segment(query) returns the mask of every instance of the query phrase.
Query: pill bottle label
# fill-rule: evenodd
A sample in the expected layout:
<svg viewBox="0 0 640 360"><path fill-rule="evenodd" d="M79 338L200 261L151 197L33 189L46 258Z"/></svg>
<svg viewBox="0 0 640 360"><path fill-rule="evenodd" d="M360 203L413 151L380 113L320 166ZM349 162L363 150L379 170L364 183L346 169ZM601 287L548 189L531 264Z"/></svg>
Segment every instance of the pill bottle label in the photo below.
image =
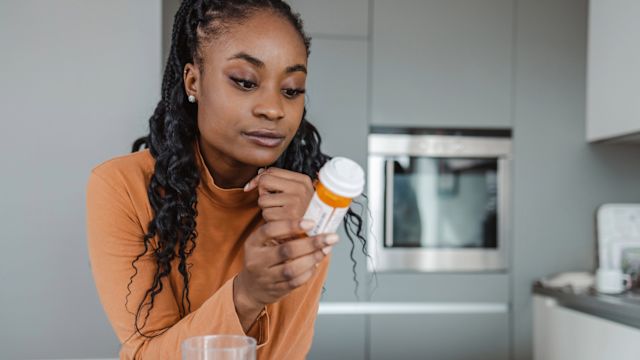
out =
<svg viewBox="0 0 640 360"><path fill-rule="evenodd" d="M338 228L349 208L350 207L332 207L324 203L319 197L317 193L314 193L313 197L303 218L313 220L316 225L306 233L310 236L314 236L319 234L336 232Z"/></svg>

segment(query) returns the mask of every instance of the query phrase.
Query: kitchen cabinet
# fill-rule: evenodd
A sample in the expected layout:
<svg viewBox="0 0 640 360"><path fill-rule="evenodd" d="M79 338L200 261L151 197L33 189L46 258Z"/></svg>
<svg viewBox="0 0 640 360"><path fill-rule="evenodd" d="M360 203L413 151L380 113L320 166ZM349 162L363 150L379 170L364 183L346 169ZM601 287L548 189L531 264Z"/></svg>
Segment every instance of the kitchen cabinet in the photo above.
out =
<svg viewBox="0 0 640 360"><path fill-rule="evenodd" d="M640 142L640 75L638 68L640 61L640 36L640 2L636 0L591 0L589 4L587 94L587 141L620 140L629 140Z"/></svg>
<svg viewBox="0 0 640 360"><path fill-rule="evenodd" d="M324 36L329 35L335 37L355 37L366 38L368 34L368 0L291 0L287 2L291 5L293 10L301 14L305 27L305 31L313 36L321 35Z"/></svg>
<svg viewBox="0 0 640 360"><path fill-rule="evenodd" d="M367 141L366 100L366 65L367 41L353 40L315 39L309 62L309 75L307 81L307 119L317 127L322 137L322 151L332 156L344 156L353 159L366 169ZM355 284L352 277L351 243L340 227L341 240L334 248L323 301L358 301L354 294ZM366 262L357 239L354 254L357 264L357 272L363 285L360 289L363 297L365 289ZM354 205L355 211L360 208Z"/></svg>
<svg viewBox="0 0 640 360"><path fill-rule="evenodd" d="M377 273L377 286L371 294L369 300L373 302L426 302L449 303L500 303L505 304L509 303L509 275L505 273L422 273L400 272Z"/></svg>
<svg viewBox="0 0 640 360"><path fill-rule="evenodd" d="M512 92L512 60L514 29L514 0L395 0L374 0L372 26L372 105L371 121L372 125L460 128L511 128Z"/></svg>
<svg viewBox="0 0 640 360"><path fill-rule="evenodd" d="M366 102L367 80L366 68L367 60L367 42L363 40L344 40L324 39L320 38L313 41L309 63L309 73L307 81L307 117L319 130L323 138L322 148L325 153L351 157L362 165L366 165L368 127L366 117Z"/></svg>
<svg viewBox="0 0 640 360"><path fill-rule="evenodd" d="M332 156L345 156L354 160L366 169L368 124L366 116L367 72L367 1L291 1L292 8L302 14L308 32L313 36L307 82L307 119L317 127L322 137L322 151ZM319 314L316 320L312 346L307 358L311 360L338 359L366 360L366 314ZM367 297L367 274L365 258L357 239L354 254L360 287L356 297L356 285L353 279L351 252L352 245L341 227L339 233L341 240L333 249L331 264L320 303L356 302Z"/></svg>
<svg viewBox="0 0 640 360"><path fill-rule="evenodd" d="M510 318L509 305L509 276L505 273L466 273L454 274L378 273L378 285L370 299L373 303L382 303L388 306L398 304L399 313L375 314L370 315L370 334L369 351L371 360L431 359L446 360L452 359L499 360L509 358L509 324ZM422 309L414 313L403 314L409 307Z"/></svg>
<svg viewBox="0 0 640 360"><path fill-rule="evenodd" d="M322 314L317 316L312 348L307 357L308 360L335 360L339 359L360 360L366 360L366 315L341 315L332 314L326 315Z"/></svg>
<svg viewBox="0 0 640 360"><path fill-rule="evenodd" d="M638 360L637 344L640 343L640 329L560 306L553 298L537 295L533 297L534 327L534 360L561 360L570 359L593 360Z"/></svg>
<svg viewBox="0 0 640 360"><path fill-rule="evenodd" d="M396 315L372 315L370 330L370 360L434 359L443 360L462 360L466 359L481 360L507 360L509 356L509 337L508 314L418 314Z"/></svg>

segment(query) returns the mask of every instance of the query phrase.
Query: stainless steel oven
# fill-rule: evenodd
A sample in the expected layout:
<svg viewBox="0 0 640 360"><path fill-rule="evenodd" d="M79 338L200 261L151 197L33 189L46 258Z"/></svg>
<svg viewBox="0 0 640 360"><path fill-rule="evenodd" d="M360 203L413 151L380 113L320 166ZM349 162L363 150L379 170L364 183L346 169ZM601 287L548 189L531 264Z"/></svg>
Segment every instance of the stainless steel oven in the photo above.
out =
<svg viewBox="0 0 640 360"><path fill-rule="evenodd" d="M510 135L453 135L373 133L369 135L368 180L369 205L372 212L372 222L369 226L368 249L372 259L369 270L383 271L453 272L458 271L497 271L507 269L510 231L510 211L511 142Z"/></svg>

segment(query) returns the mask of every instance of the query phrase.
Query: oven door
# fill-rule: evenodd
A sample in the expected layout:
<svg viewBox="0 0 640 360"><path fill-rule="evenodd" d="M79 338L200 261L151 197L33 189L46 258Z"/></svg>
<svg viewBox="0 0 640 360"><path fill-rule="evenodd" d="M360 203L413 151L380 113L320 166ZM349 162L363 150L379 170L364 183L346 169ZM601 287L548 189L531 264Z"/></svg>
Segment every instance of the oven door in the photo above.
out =
<svg viewBox="0 0 640 360"><path fill-rule="evenodd" d="M504 270L508 267L506 254L508 250L510 189L509 185L511 144L510 138L501 138L425 135L370 134L369 139L369 203L372 214L372 223L369 228L369 251L372 258L369 270L384 271L418 271L422 272L441 271L493 271Z"/></svg>

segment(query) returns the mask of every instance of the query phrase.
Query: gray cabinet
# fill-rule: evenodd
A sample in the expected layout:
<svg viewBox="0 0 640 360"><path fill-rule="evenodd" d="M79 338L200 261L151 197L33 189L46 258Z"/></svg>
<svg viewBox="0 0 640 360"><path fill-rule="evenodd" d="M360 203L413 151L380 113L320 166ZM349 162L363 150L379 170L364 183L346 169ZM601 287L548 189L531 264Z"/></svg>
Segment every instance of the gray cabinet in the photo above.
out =
<svg viewBox="0 0 640 360"><path fill-rule="evenodd" d="M513 0L374 0L372 26L372 107L371 122L375 125L394 125L440 127L504 128L511 126L513 28Z"/></svg>
<svg viewBox="0 0 640 360"><path fill-rule="evenodd" d="M599 141L615 139L630 140L640 142L640 98L637 91L640 86L640 72L637 67L640 60L640 51L638 35L640 31L640 1L606 0L591 0L589 4L589 23L587 87L587 140L592 141Z"/></svg>
<svg viewBox="0 0 640 360"><path fill-rule="evenodd" d="M312 46L311 56L309 60L309 75L307 81L307 119L317 127L322 137L322 151L332 156L345 156L351 158L366 168L367 135L366 106L366 67L367 44L365 40L315 39ZM352 277L351 243L341 229L341 241L334 247L332 261L322 301L356 301L355 291L355 283ZM356 270L362 285L360 291L361 297L365 296L365 285L366 263L357 239L354 254L357 264Z"/></svg>
<svg viewBox="0 0 640 360"><path fill-rule="evenodd" d="M354 38L336 39L321 38L313 39L307 83L307 119L317 127L322 137L322 151L330 155L350 157L366 168L367 125L366 110L367 76L366 72L367 56L367 41ZM313 344L307 359L314 360L325 360L342 359L365 360L366 315L340 314L319 314L316 320ZM321 303L346 302L355 302L359 299L354 293L356 285L353 279L351 253L352 245L341 227L340 232L341 241L333 248L331 263L324 292L321 298ZM366 298L367 289L366 270L366 262L357 239L353 254L360 284L359 293L360 300ZM304 11L303 15L306 20L314 12ZM312 6L320 6L323 2L316 1L317 5L306 4Z"/></svg>
<svg viewBox="0 0 640 360"><path fill-rule="evenodd" d="M293 10L301 14L307 33L314 35L334 35L340 37L366 37L368 33L368 0L291 0L287 2L291 5Z"/></svg>
<svg viewBox="0 0 640 360"><path fill-rule="evenodd" d="M429 274L421 273L406 273L377 273L377 287L368 300L375 302L417 302L440 303L492 303L509 304L509 275L505 273L433 273Z"/></svg>
<svg viewBox="0 0 640 360"><path fill-rule="evenodd" d="M413 314L409 315L372 315L370 322L370 360L386 360L390 359L399 360L431 359L438 360L508 360L509 354L508 314Z"/></svg>
<svg viewBox="0 0 640 360"><path fill-rule="evenodd" d="M351 360L366 360L366 344L365 336L366 322L365 315L319 315L316 320L316 324L312 348L307 357L308 360L336 360L340 359Z"/></svg>
<svg viewBox="0 0 640 360"><path fill-rule="evenodd" d="M472 360L509 360L510 329L509 290L509 275L505 273L473 273L448 274L444 273L424 274L398 273L379 273L378 278L378 287L371 298L374 303L386 304L387 309L396 304L395 313L370 315L369 334L369 360L395 359Z"/></svg>
<svg viewBox="0 0 640 360"><path fill-rule="evenodd" d="M318 38L313 40L309 62L309 73L307 81L307 117L313 124L317 126L323 136L322 150L328 154L349 156L364 166L366 162L367 140L368 127L366 117L367 67L367 42L363 40L338 40Z"/></svg>

